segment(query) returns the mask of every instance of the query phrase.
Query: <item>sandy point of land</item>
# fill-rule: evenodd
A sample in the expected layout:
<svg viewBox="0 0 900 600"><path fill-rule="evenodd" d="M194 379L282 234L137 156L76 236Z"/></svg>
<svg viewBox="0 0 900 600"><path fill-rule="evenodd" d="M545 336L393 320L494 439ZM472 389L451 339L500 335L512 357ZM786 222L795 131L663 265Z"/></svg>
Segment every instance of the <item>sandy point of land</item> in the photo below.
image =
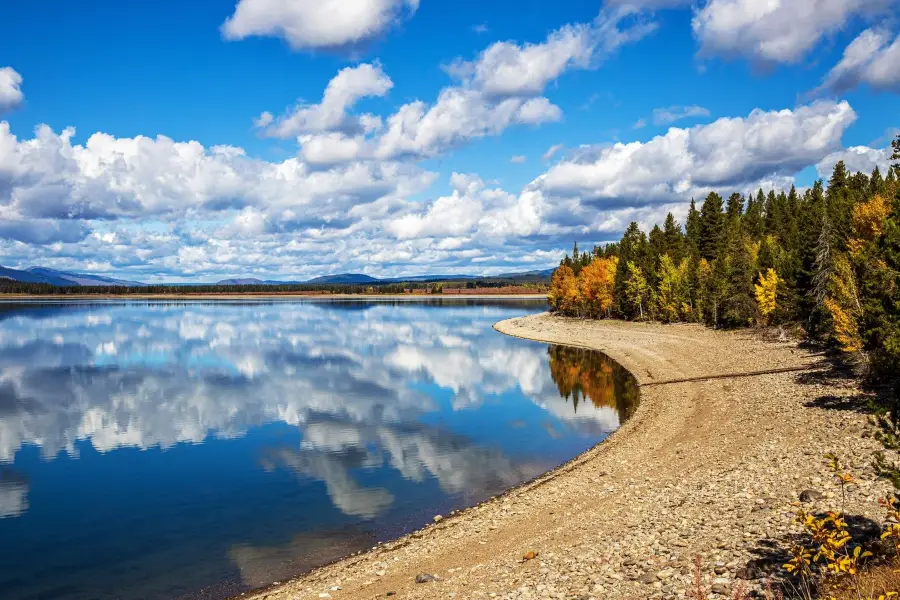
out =
<svg viewBox="0 0 900 600"><path fill-rule="evenodd" d="M544 314L502 321L494 328L508 335L602 350L630 370L641 384L641 403L633 418L608 440L568 464L525 486L364 554L348 558L293 581L249 596L273 600L309 598L551 598L604 599L685 598L694 555L702 555L706 582L722 598L742 579L752 586L761 584L767 561L780 562L760 541L785 538L793 528L791 517L800 492L811 489L824 495L809 506L817 510L836 507L841 501L824 467L823 454L836 451L863 482L847 496L846 512L878 519L877 499L887 488L871 476L870 459L876 444L866 433L866 416L848 408L859 394L853 382L824 373L821 358L789 342L766 342L747 332L719 332L692 325L669 326L565 319ZM439 580L416 584L420 574L436 575ZM675 383L665 382L719 376L727 377ZM523 560L532 551L537 558Z"/></svg>

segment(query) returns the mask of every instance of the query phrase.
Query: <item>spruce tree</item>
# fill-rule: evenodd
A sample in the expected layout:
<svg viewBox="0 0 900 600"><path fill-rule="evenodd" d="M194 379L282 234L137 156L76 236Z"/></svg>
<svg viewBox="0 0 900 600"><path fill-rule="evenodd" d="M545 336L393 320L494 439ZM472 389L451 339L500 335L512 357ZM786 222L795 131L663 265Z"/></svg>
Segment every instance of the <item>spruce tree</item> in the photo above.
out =
<svg viewBox="0 0 900 600"><path fill-rule="evenodd" d="M667 215L664 225L665 253L669 255L673 262L677 265L684 256L684 235L679 224L675 221L674 217L670 211Z"/></svg>
<svg viewBox="0 0 900 600"><path fill-rule="evenodd" d="M711 261L719 255L723 242L725 217L722 211L723 201L722 197L714 192L710 192L702 205L700 215L700 227L699 250L701 257Z"/></svg>
<svg viewBox="0 0 900 600"><path fill-rule="evenodd" d="M686 238L687 250L693 255L699 254L701 232L700 215L696 208L695 201L692 197L686 223Z"/></svg>

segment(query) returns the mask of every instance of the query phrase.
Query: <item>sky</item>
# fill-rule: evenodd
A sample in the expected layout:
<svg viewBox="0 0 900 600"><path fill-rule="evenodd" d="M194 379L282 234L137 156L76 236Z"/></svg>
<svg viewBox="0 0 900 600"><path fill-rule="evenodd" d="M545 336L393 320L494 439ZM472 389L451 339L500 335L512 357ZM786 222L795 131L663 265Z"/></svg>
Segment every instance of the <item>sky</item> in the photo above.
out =
<svg viewBox="0 0 900 600"><path fill-rule="evenodd" d="M581 248L616 240L632 220L649 229L670 211L683 221L690 200L710 193L808 187L843 159L852 171L888 167L890 139L900 130L900 0L456 0L228 0L135 2L36 0L5 4L0 11L0 265L19 269L35 265L150 282L208 282L230 277L297 280L346 271L388 276L436 274L493 274L553 267L577 239Z"/></svg>

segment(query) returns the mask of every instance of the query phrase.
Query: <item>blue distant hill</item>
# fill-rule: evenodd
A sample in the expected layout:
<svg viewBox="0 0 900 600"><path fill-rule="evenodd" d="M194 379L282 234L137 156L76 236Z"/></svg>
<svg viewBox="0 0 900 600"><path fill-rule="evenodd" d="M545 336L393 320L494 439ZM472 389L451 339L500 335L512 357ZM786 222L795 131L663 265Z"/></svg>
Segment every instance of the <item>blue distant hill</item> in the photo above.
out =
<svg viewBox="0 0 900 600"><path fill-rule="evenodd" d="M488 279L493 280L508 280L514 282L537 282L549 280L554 269L545 269L525 272L507 273L491 276L483 276L463 274L443 274L388 278L377 278L369 275L357 273L345 273L321 276L305 281L262 280L257 278L233 278L221 280L212 285L240 286L245 285L291 285L302 284L325 285L370 285L410 282L432 282ZM20 282L49 284L62 287L90 286L107 287L111 286L134 287L145 287L150 284L96 275L58 270L44 267L33 267L23 270L0 267L0 279L8 279ZM211 285L201 283L172 285Z"/></svg>

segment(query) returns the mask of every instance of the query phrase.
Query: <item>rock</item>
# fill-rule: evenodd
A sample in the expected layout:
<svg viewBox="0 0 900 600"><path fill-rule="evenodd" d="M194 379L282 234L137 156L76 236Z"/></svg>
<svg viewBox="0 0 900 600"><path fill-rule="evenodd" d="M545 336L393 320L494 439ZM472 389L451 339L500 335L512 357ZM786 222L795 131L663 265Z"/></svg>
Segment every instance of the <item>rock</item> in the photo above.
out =
<svg viewBox="0 0 900 600"><path fill-rule="evenodd" d="M724 595L729 595L730 590L727 584L721 583L716 583L712 585L711 590L714 593Z"/></svg>
<svg viewBox="0 0 900 600"><path fill-rule="evenodd" d="M799 500L804 503L810 503L824 498L823 494L819 492L814 490L808 489L801 492L799 496Z"/></svg>
<svg viewBox="0 0 900 600"><path fill-rule="evenodd" d="M526 561L532 560L538 556L537 552L533 551L529 551L523 556L523 560Z"/></svg>
<svg viewBox="0 0 900 600"><path fill-rule="evenodd" d="M396 595L396 592L392 591L390 591L386 593L386 596L390 597Z"/></svg>
<svg viewBox="0 0 900 600"><path fill-rule="evenodd" d="M652 573L646 573L637 578L637 580L642 583L647 584L651 584L657 581L656 575Z"/></svg>
<svg viewBox="0 0 900 600"><path fill-rule="evenodd" d="M415 581L418 584L422 584L431 582L436 581L440 578L432 574L423 573L416 576Z"/></svg>
<svg viewBox="0 0 900 600"><path fill-rule="evenodd" d="M439 514L433 517L433 521L436 523L438 523L442 521L443 520L443 516Z"/></svg>

